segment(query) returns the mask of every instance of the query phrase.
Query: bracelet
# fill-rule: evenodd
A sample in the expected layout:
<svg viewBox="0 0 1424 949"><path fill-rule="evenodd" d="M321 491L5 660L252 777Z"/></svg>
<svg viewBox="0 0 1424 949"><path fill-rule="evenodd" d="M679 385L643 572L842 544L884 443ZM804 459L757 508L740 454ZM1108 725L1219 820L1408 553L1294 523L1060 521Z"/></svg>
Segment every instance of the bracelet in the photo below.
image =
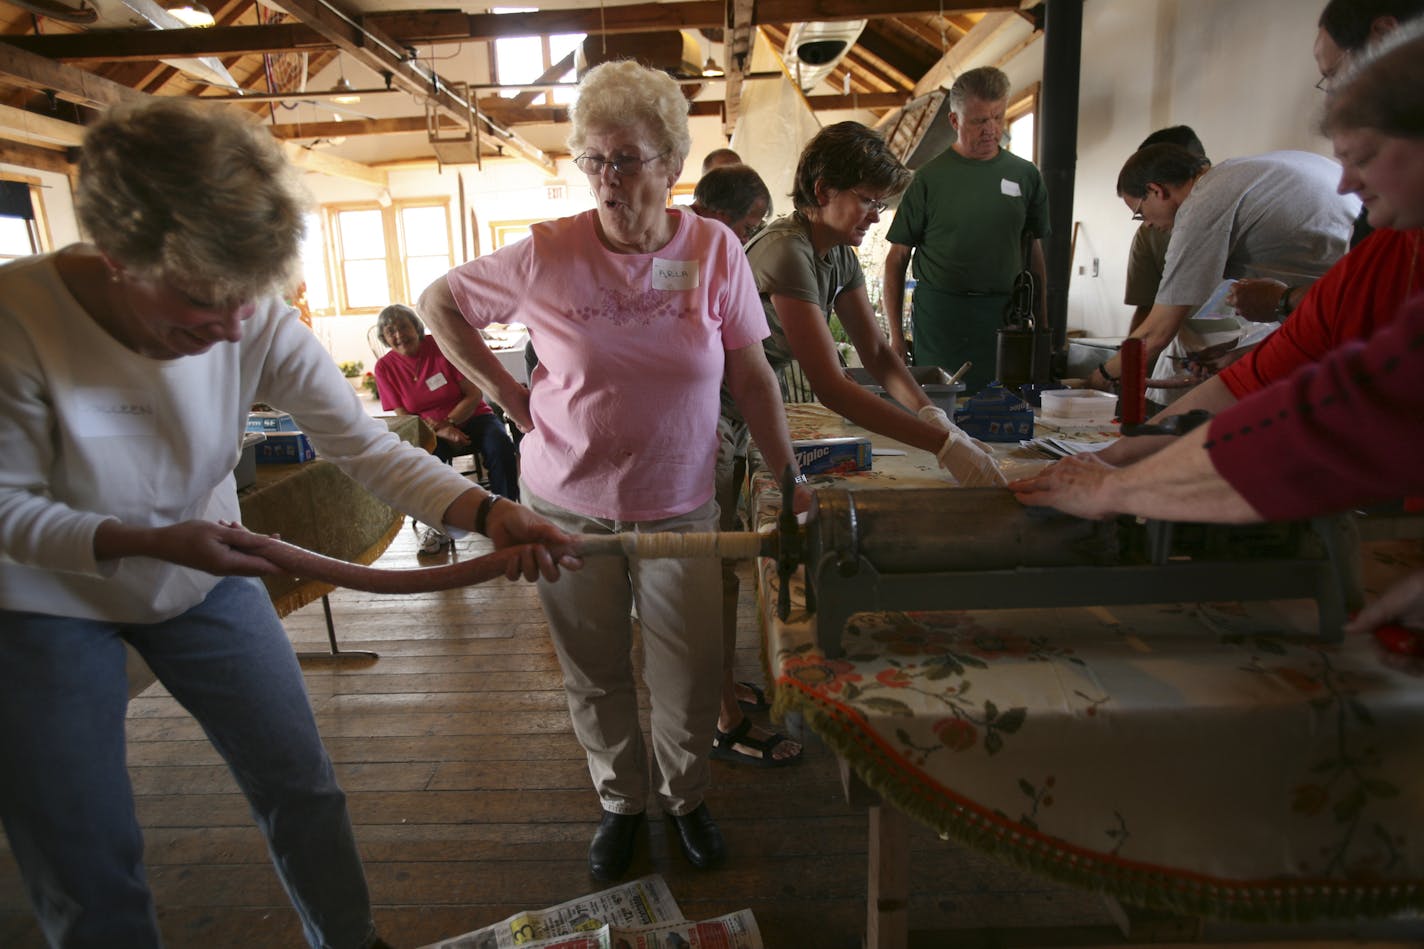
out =
<svg viewBox="0 0 1424 949"><path fill-rule="evenodd" d="M1097 371L1110 383L1115 384L1118 382L1118 378L1113 376L1106 371L1106 361L1097 367Z"/></svg>
<svg viewBox="0 0 1424 949"><path fill-rule="evenodd" d="M795 485L803 485L808 483L809 479L807 475L803 473L799 473L794 476L793 481Z"/></svg>
<svg viewBox="0 0 1424 949"><path fill-rule="evenodd" d="M477 510L474 521L474 529L477 533L488 536L486 528L489 514L495 503L503 499L501 495L494 493L489 493L481 502Z"/></svg>
<svg viewBox="0 0 1424 949"><path fill-rule="evenodd" d="M1279 299L1275 309L1275 313L1279 320L1288 316L1292 313L1294 308L1290 302L1291 294L1297 288L1287 285Z"/></svg>

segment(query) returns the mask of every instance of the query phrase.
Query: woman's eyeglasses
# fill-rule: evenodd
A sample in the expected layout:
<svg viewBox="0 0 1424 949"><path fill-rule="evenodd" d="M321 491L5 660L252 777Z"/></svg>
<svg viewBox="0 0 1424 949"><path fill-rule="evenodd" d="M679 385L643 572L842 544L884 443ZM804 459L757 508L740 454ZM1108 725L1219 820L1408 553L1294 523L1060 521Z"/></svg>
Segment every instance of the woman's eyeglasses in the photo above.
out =
<svg viewBox="0 0 1424 949"><path fill-rule="evenodd" d="M847 189L860 200L867 210L872 210L878 214L882 213L890 206L884 201L879 199L871 198L862 194L854 189Z"/></svg>
<svg viewBox="0 0 1424 949"><path fill-rule="evenodd" d="M646 159L630 156L611 159L604 159L584 153L573 159L574 164L584 173L592 177L601 176L605 167L611 167L614 173L624 178L638 175L646 164L657 160L667 155L667 151Z"/></svg>

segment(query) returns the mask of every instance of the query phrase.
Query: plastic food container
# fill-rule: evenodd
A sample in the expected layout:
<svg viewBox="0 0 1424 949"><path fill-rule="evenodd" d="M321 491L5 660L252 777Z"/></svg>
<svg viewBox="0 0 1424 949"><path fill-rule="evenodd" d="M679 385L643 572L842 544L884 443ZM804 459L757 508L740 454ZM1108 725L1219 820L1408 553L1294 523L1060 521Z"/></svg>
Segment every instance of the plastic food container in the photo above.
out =
<svg viewBox="0 0 1424 949"><path fill-rule="evenodd" d="M1066 389L1053 391L1045 391L1041 394L1042 412L1045 417L1088 422L1108 422L1115 418L1118 398L1115 394L1092 389Z"/></svg>

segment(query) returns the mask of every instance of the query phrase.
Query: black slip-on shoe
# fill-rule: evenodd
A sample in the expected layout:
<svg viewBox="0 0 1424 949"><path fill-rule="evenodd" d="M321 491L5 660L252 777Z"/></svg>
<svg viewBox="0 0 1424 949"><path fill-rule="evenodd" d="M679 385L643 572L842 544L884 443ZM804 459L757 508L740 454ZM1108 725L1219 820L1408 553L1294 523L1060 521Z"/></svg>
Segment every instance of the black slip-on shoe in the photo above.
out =
<svg viewBox="0 0 1424 949"><path fill-rule="evenodd" d="M677 832L677 838L683 853L690 863L699 869L709 869L723 862L726 856L725 842L705 803L682 816L668 815Z"/></svg>
<svg viewBox="0 0 1424 949"><path fill-rule="evenodd" d="M632 861L636 845L637 831L644 818L643 813L631 814L621 814L604 811L600 824L592 839L589 850L589 866L591 875L597 880L608 882L619 880L625 875Z"/></svg>

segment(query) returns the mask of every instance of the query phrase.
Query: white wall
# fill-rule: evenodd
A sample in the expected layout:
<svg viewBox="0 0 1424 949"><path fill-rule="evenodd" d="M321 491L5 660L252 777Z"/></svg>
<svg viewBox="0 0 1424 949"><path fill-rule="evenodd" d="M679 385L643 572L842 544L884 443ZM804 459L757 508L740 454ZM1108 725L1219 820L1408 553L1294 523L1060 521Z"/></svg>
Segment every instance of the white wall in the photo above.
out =
<svg viewBox="0 0 1424 949"><path fill-rule="evenodd" d="M1092 336L1117 336L1126 333L1131 310L1122 303L1126 258L1135 227L1114 188L1121 166L1144 136L1163 126L1185 124L1194 127L1214 161L1290 147L1331 155L1329 143L1314 130L1324 98L1313 87L1318 77L1311 53L1321 1L1308 3L1297 0L1086 0L1084 14L1074 221L1080 222L1067 321ZM1042 42L1008 67L1017 89L1042 77ZM1099 277L1091 277L1093 259L1099 260Z"/></svg>

